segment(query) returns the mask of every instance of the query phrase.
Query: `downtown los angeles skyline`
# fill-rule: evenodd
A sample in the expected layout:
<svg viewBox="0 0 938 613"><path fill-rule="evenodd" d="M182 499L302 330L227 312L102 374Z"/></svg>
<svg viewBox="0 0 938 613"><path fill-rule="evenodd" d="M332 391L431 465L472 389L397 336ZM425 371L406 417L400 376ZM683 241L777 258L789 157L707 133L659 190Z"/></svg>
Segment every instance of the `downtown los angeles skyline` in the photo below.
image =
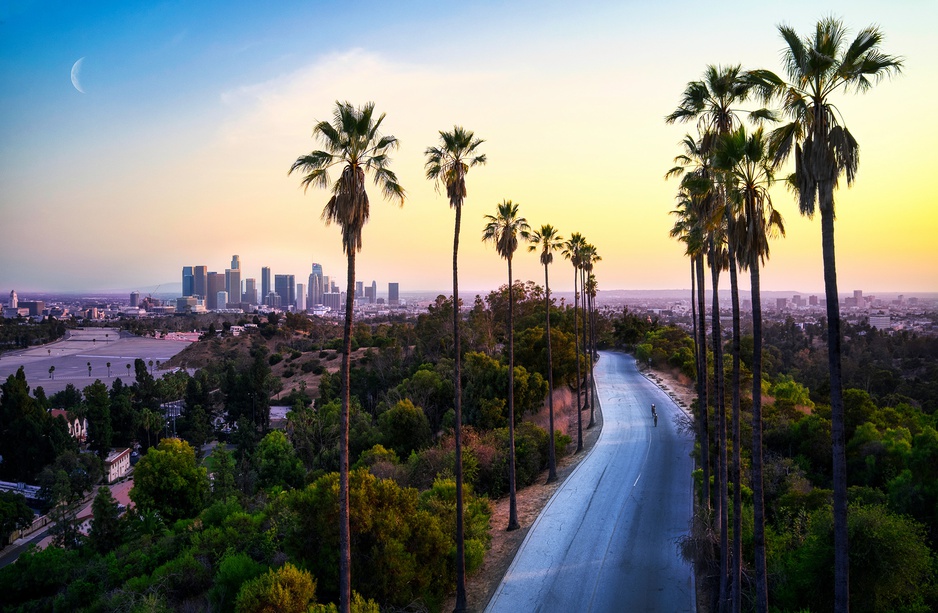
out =
<svg viewBox="0 0 938 613"><path fill-rule="evenodd" d="M589 2L464 3L455 8L434 3L279 3L269 10L250 3L103 3L88 7L56 2L12 2L0 7L0 208L5 225L0 244L0 287L21 292L142 289L178 281L181 264L223 262L232 254L293 275L317 261L344 281L345 260L337 227L325 227L319 218L328 190L304 190L287 171L295 158L321 146L309 136L316 120L330 120L335 101L372 102L387 115L381 129L401 140L391 165L408 194L402 209L381 199L375 188L358 268L373 278L393 279L418 291L451 287L453 212L424 176L424 150L456 123L477 133L489 162L469 171L460 242L460 286L480 290L505 283L505 263L481 240L482 220L503 199L513 199L532 226L550 223L565 237L580 231L603 256L595 269L601 290L688 288L690 267L679 244L668 237L677 183L663 178L691 125L665 125L687 82L700 78L708 63L780 70L778 24L788 24L804 35L823 15L839 16L852 31L876 23L885 35L883 51L903 57L903 73L860 95L837 95L835 104L862 148L857 182L835 192L838 279L841 290L938 292L938 251L931 236L938 217L927 181L928 108L938 81L932 25L938 20L938 5L915 0L888 6L875 2L796 2L770 7L727 2L706 13L690 2ZM819 292L823 287L819 220L800 217L794 197L780 184L773 189L773 201L784 217L788 237L775 241L763 277L764 290ZM544 283L537 256L518 250L514 278ZM552 289L569 291L569 264L557 257L551 271Z"/></svg>

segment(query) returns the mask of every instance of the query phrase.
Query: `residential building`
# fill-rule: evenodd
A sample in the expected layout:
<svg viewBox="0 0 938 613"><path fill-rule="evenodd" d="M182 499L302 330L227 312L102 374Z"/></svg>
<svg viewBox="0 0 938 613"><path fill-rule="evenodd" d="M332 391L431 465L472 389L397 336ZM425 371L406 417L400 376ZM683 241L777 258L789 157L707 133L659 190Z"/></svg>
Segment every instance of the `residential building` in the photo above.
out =
<svg viewBox="0 0 938 613"><path fill-rule="evenodd" d="M104 462L104 474L105 478L108 483L114 483L127 474L130 468L130 462L131 450L127 448L111 450Z"/></svg>

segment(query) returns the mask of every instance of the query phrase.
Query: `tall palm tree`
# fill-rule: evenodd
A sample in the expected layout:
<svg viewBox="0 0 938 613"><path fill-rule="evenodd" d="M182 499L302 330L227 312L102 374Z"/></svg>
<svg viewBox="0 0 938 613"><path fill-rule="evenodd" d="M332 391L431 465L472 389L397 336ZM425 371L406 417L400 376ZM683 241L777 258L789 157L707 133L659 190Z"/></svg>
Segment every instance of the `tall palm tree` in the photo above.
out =
<svg viewBox="0 0 938 613"><path fill-rule="evenodd" d="M733 132L723 136L715 154L715 166L725 172L731 198L739 203L738 216L734 229L736 254L740 267L750 271L753 327L752 392L752 477L754 524L754 556L757 611L768 611L765 547L765 516L763 474L761 387L762 377L762 327L760 283L760 268L769 255L769 239L785 232L781 215L773 208L769 188L774 180L768 143L761 128L749 134L741 127ZM738 530L738 520L734 517L734 530ZM734 587L734 592L738 590L738 582ZM734 548L742 546L734 543Z"/></svg>
<svg viewBox="0 0 938 613"><path fill-rule="evenodd" d="M839 110L833 103L833 95L839 90L863 93L886 77L901 73L903 58L884 54L880 47L883 35L876 26L867 26L850 42L848 30L840 20L830 17L819 21L812 33L802 38L789 26L778 26L785 45L782 61L788 78L787 82L767 71L754 71L754 77L782 99L782 113L792 121L773 131L771 138L775 163L780 164L794 152L795 170L792 180L802 214L812 218L816 208L820 208L825 287L827 306L833 461L835 578L834 583L835 611L847 611L849 607L849 579L844 408L842 394L840 318L834 246L834 190L843 174L849 187L855 179L859 161L859 145L844 123Z"/></svg>
<svg viewBox="0 0 938 613"><path fill-rule="evenodd" d="M587 244L583 247L581 256L583 272L580 277L583 287L584 323L584 333L586 333L586 325L588 321L589 336L589 343L584 348L589 358L587 366L589 378L586 391L589 395L590 419L588 428L595 426L595 389L593 372L596 359L595 336L595 316L593 300L596 292L595 278L592 274L594 264L602 259L598 254L595 245ZM592 280L592 287L589 285Z"/></svg>
<svg viewBox="0 0 938 613"><path fill-rule="evenodd" d="M539 252L540 263L544 266L545 274L545 300L546 322L547 370L549 391L548 396L549 418L549 472L547 483L551 483L557 480L554 434L553 386L553 366L551 350L550 299L549 278L548 269L553 260L553 252L562 249L563 239L552 225L546 224L539 229L531 232L525 237L530 243L529 252Z"/></svg>
<svg viewBox="0 0 938 613"><path fill-rule="evenodd" d="M461 356L458 284L458 250L462 204L467 194L465 177L471 167L486 164L486 156L476 152L484 141L475 137L474 133L455 125L452 132L439 131L440 145L425 149L425 170L427 179L435 182L436 187L445 186L450 205L455 211L455 222L453 256L453 307L455 414L456 542L456 602L455 611L459 613L466 610L465 574L463 486L461 432Z"/></svg>
<svg viewBox="0 0 938 613"><path fill-rule="evenodd" d="M518 205L509 200L505 200L497 206L496 215L485 215L486 224L483 231L483 241L493 242L499 255L508 262L508 339L509 373L508 399L509 425L509 490L510 510L507 530L511 531L520 528L517 513L514 429L514 392L513 293L512 259L518 247L518 238L527 234L531 230L525 218L518 215Z"/></svg>
<svg viewBox="0 0 938 613"><path fill-rule="evenodd" d="M693 258L697 288L696 328L698 336L695 340L697 352L698 438L701 450L700 455L702 475L702 508L708 513L711 508L710 481L710 433L708 359L706 321L704 259L709 241L709 236L714 224L713 185L709 156L703 149L702 142L688 134L682 141L684 152L674 158L675 165L666 173L665 178L681 177L678 197L680 208L677 214L683 218L682 231L688 234L687 252Z"/></svg>
<svg viewBox="0 0 938 613"><path fill-rule="evenodd" d="M313 135L325 148L296 158L288 174L298 171L304 174L301 183L305 192L310 186L322 188L330 187L329 170L340 167L340 176L331 186L332 196L323 208L322 217L326 224L337 223L341 230L343 250L347 257L347 283L342 370L342 401L339 444L340 464L339 505L340 509L339 608L344 613L349 611L351 596L349 506L348 492L349 448L350 360L355 288L355 257L362 247L362 230L369 217L369 200L365 187L366 173L370 173L385 198L403 205L405 193L396 176L389 168L389 152L399 146L395 136L382 136L379 130L386 114L374 118L374 102L369 102L361 107L355 107L348 102L336 101L332 122L320 121L313 127Z"/></svg>
<svg viewBox="0 0 938 613"><path fill-rule="evenodd" d="M582 426L581 409L582 411L581 394L582 383L581 374L581 363L578 342L579 331L578 318L579 305L578 300L581 294L581 290L578 286L581 263L581 250L585 244L585 240L580 233L574 233L564 246L563 253L564 257L572 262L574 270L574 335L576 347L576 363L577 373L576 386L577 408L577 453L583 450Z"/></svg>

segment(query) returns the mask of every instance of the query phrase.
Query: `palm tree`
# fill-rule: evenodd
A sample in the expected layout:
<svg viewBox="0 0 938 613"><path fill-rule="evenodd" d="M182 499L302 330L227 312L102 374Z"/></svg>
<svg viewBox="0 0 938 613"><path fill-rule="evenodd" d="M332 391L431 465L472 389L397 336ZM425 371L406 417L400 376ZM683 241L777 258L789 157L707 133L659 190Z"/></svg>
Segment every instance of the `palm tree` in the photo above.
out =
<svg viewBox="0 0 938 613"><path fill-rule="evenodd" d="M591 244L584 244L581 255L583 273L581 277L584 311L584 334L586 334L587 322L589 331L589 340L588 347L585 342L584 348L589 358L587 366L589 379L587 386L587 392L590 396L588 402L590 409L590 420L587 427L592 428L595 424L595 389L593 371L594 364L596 360L595 335L595 315L593 301L596 291L595 278L592 274L594 264L602 259L598 254L595 246Z"/></svg>
<svg viewBox="0 0 938 613"><path fill-rule="evenodd" d="M756 592L756 607L758 611L768 611L765 547L765 516L763 474L761 387L762 379L762 329L760 279L760 268L769 255L769 239L785 232L781 215L773 208L769 188L774 180L767 140L761 127L749 136L742 127L722 137L715 154L715 165L725 173L731 196L739 205L739 214L734 229L736 254L740 267L750 271L753 327L752 390L752 477L754 524L754 556ZM738 602L738 578L734 576L734 602ZM738 511L734 519L734 533L740 530ZM738 470L738 452L734 450L734 470ZM739 556L742 546L734 539L734 549ZM738 419L734 414L734 437L738 426ZM738 488L734 495L734 506L739 495Z"/></svg>
<svg viewBox="0 0 938 613"><path fill-rule="evenodd" d="M848 42L848 31L840 20L830 17L818 21L813 33L801 39L790 26L778 26L785 45L782 61L788 76L787 83L769 71L754 71L754 77L782 99L782 112L792 121L772 132L771 143L775 164L781 164L794 152L795 170L792 180L802 214L812 218L817 206L821 214L822 246L827 307L833 465L835 577L834 581L835 611L849 610L849 576L844 408L842 394L840 318L834 247L834 191L841 176L845 174L848 186L853 185L858 167L859 144L847 129L831 98L837 90L865 92L884 78L901 72L903 61L900 57L886 55L880 48L883 36L876 26L867 26Z"/></svg>
<svg viewBox="0 0 938 613"><path fill-rule="evenodd" d="M583 449L581 409L581 393L582 385L580 353L578 343L579 332L578 317L579 305L578 301L581 291L578 285L581 262L580 252L586 241L580 233L574 233L564 245L563 252L564 257L572 262L574 270L574 336L576 347L576 363L577 373L576 386L577 408L577 454Z"/></svg>
<svg viewBox="0 0 938 613"><path fill-rule="evenodd" d="M530 232L526 237L530 243L529 248L530 252L540 251L540 261L545 270L545 300L546 322L547 372L548 377L549 437L549 472L547 483L551 483L557 480L555 446L554 441L553 384L553 367L551 351L550 300L549 278L548 269L553 260L553 252L562 249L563 239L552 225L545 224L538 230Z"/></svg>
<svg viewBox="0 0 938 613"><path fill-rule="evenodd" d="M111 364L112 363L108 362L106 364L108 374L108 378L110 378L110 372Z"/></svg>
<svg viewBox="0 0 938 613"><path fill-rule="evenodd" d="M325 150L315 150L296 159L288 174L298 171L304 173L301 183L305 191L311 186L323 188L330 187L329 169L341 167L341 175L331 186L332 196L323 208L322 217L326 224L337 223L341 228L343 250L347 257L347 284L342 368L343 380L339 446L340 464L339 506L340 510L340 580L339 609L344 613L350 610L350 543L348 486L349 452L350 358L355 289L355 259L362 246L362 230L369 217L369 200L365 187L366 173L370 173L385 198L403 205L405 194L396 176L389 168L389 152L399 146L395 136L382 136L379 131L386 114L374 118L374 102L369 102L361 107L355 107L348 102L336 101L332 122L320 121L313 127L313 137L323 144Z"/></svg>
<svg viewBox="0 0 938 613"><path fill-rule="evenodd" d="M427 179L435 182L436 187L445 186L451 208L455 209L455 222L453 256L453 324L454 344L455 426L456 532L456 600L455 611L460 613L466 610L464 532L463 484L461 434L461 355L458 283L458 250L462 203L467 195L465 177L471 167L486 164L486 155L475 152L484 141L475 137L473 132L455 125L452 132L439 131L440 146L426 148L425 153L426 157L425 168Z"/></svg>
<svg viewBox="0 0 938 613"><path fill-rule="evenodd" d="M49 367L49 370L50 378L54 380L54 376L55 366L53 365Z"/></svg>
<svg viewBox="0 0 938 613"><path fill-rule="evenodd" d="M129 363L125 365L128 373L128 377L129 379L130 375L131 366Z"/></svg>
<svg viewBox="0 0 938 613"><path fill-rule="evenodd" d="M483 241L492 241L499 255L508 262L508 336L509 374L508 399L509 425L509 486L510 510L507 530L512 531L520 527L517 515L514 428L514 395L513 294L512 257L518 246L518 237L526 235L530 229L526 220L518 215L518 205L506 200L497 205L496 215L485 215L486 224L483 231Z"/></svg>
<svg viewBox="0 0 938 613"><path fill-rule="evenodd" d="M90 361L88 362L87 363L88 374L89 378L91 376L92 368Z"/></svg>

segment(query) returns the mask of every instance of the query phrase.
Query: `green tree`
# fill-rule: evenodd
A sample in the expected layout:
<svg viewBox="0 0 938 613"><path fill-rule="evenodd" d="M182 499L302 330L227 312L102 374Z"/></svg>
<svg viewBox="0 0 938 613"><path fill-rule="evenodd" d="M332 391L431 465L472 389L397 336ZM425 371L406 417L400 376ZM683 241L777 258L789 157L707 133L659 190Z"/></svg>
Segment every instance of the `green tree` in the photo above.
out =
<svg viewBox="0 0 938 613"><path fill-rule="evenodd" d="M292 445L284 433L278 430L270 431L260 442L255 452L255 461L257 465L259 486L266 489L276 486L291 488L298 487L302 482L306 472Z"/></svg>
<svg viewBox="0 0 938 613"><path fill-rule="evenodd" d="M95 455L69 451L59 455L54 463L44 468L39 477L40 495L50 507L49 516L53 523L50 533L58 546L68 549L77 548L81 542L79 530L78 513L85 500L85 496L101 478L101 460Z"/></svg>
<svg viewBox="0 0 938 613"><path fill-rule="evenodd" d="M90 545L99 553L106 554L122 544L124 528L119 516L118 503L114 498L109 487L100 486L92 504L92 510L93 516L89 536Z"/></svg>
<svg viewBox="0 0 938 613"><path fill-rule="evenodd" d="M497 206L495 215L488 215L484 217L486 224L483 231L483 241L494 243L497 253L507 262L508 274L508 318L507 322L508 340L509 375L507 401L508 405L509 458L509 517L507 530L511 531L520 528L517 513L516 490L515 449L514 432L515 426L514 385L514 304L512 266L513 255L517 251L519 236L524 236L531 230L526 220L518 215L518 205L509 200L505 200ZM577 365L579 378L579 354Z"/></svg>
<svg viewBox="0 0 938 613"><path fill-rule="evenodd" d="M206 469L197 464L194 449L186 442L172 437L160 441L158 446L150 448L135 466L134 485L130 492L130 497L141 510L155 510L166 522L173 522L179 519L194 517L201 511L208 496L208 482Z"/></svg>
<svg viewBox="0 0 938 613"><path fill-rule="evenodd" d="M0 542L6 543L8 538L12 532L29 526L35 518L33 512L27 504L24 496L15 492L4 491L0 493Z"/></svg>
<svg viewBox="0 0 938 613"><path fill-rule="evenodd" d="M553 252L561 249L563 245L563 239L552 225L546 224L539 229L527 233L523 236L531 243L527 249L531 252L540 251L539 258L545 272L545 301L547 364L549 423L549 474L546 482L550 483L557 480L556 465L556 459L554 449L554 434L553 395L554 386L553 379L553 363L551 349L551 335L550 312L551 307L548 269L553 260Z"/></svg>
<svg viewBox="0 0 938 613"><path fill-rule="evenodd" d="M462 462L461 454L462 444L461 430L462 426L460 316L459 311L460 303L458 289L458 250L462 205L467 194L465 177L471 167L486 164L486 156L476 152L484 141L475 137L474 133L455 125L452 132L440 131L440 146L428 147L425 151L426 160L425 167L427 179L435 182L436 187L445 186L450 205L455 211L455 220L453 258L453 280L452 311L454 346L455 420L456 465L455 474L457 484L456 517L456 567L457 583L455 612L460 613L466 610L465 576L465 557L463 537Z"/></svg>
<svg viewBox="0 0 938 613"><path fill-rule="evenodd" d="M864 92L885 77L900 73L903 59L883 53L880 47L883 35L875 25L865 28L850 42L847 29L839 19L828 17L819 21L813 32L802 38L790 26L778 26L785 45L782 61L788 76L787 82L769 71L756 71L754 75L783 101L783 113L792 120L773 132L771 138L775 162L780 164L794 152L796 170L789 181L796 191L801 213L812 218L816 208L820 208L827 316L834 471L835 611L846 612L849 608L849 575L844 408L842 394L841 329L834 246L834 191L842 175L850 186L854 182L859 162L859 144L844 124L839 107L835 107L833 96L838 90Z"/></svg>
<svg viewBox="0 0 938 613"><path fill-rule="evenodd" d="M224 444L218 444L213 450L211 456L211 464L213 468L211 486L212 494L212 498L217 501L225 501L230 497L235 496L238 492L235 479L236 468L233 455L226 448Z"/></svg>
<svg viewBox="0 0 938 613"><path fill-rule="evenodd" d="M329 188L329 168L341 166L341 176L331 187L333 195L326 204L322 215L327 224L335 222L341 227L343 249L348 260L342 367L343 379L340 445L340 558L339 563L341 580L340 597L340 612L348 613L351 592L348 514L348 478L349 456L348 450L350 387L350 360L355 288L355 258L362 246L362 230L369 217L369 200L365 188L366 172L370 172L385 197L403 204L405 192L389 167L390 159L388 152L398 147L398 140L393 136L383 136L378 132L386 114L374 119L374 105L371 101L358 109L347 102L336 102L332 123L321 121L314 126L313 135L323 143L325 150L317 150L296 159L289 172L300 171L305 173L301 183L305 189L311 186Z"/></svg>
<svg viewBox="0 0 938 613"><path fill-rule="evenodd" d="M266 573L244 583L237 597L236 608L237 613L265 613L275 611L285 613L306 613L310 605L315 600L316 582L308 571L298 569L288 562L276 570L270 569Z"/></svg>
<svg viewBox="0 0 938 613"><path fill-rule="evenodd" d="M106 457L110 449L113 434L111 418L110 399L107 386L98 379L96 382L84 389L84 412L88 421L88 437L89 447L99 455L102 459Z"/></svg>
<svg viewBox="0 0 938 613"><path fill-rule="evenodd" d="M411 452L420 450L429 444L431 437L430 425L426 415L420 407L416 407L409 399L403 399L379 416L378 423L384 446L395 451L400 458L407 458Z"/></svg>
<svg viewBox="0 0 938 613"><path fill-rule="evenodd" d="M583 387L581 375L581 367L580 352L578 344L579 332L578 318L579 312L579 300L581 293L579 279L582 265L581 252L587 242L579 232L572 234L564 245L563 252L564 257L570 261L574 269L574 336L577 345L576 356L576 379L575 388L577 400L577 453L583 450L582 429L582 391Z"/></svg>

